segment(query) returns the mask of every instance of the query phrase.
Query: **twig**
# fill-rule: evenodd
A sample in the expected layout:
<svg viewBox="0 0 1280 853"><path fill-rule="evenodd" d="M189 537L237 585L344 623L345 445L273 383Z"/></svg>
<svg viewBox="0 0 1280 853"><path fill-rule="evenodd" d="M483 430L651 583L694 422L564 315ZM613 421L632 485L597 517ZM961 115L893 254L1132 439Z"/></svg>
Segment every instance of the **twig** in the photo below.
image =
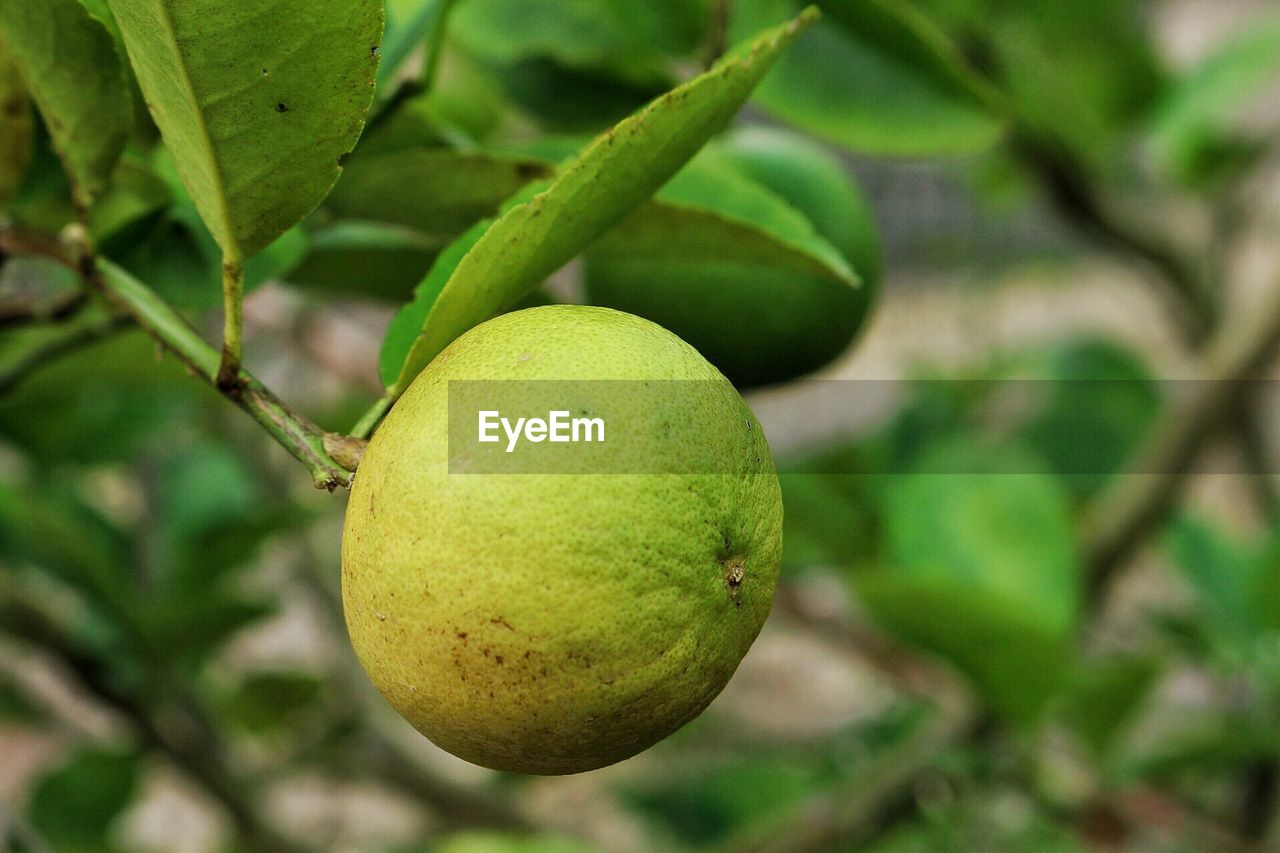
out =
<svg viewBox="0 0 1280 853"><path fill-rule="evenodd" d="M0 228L0 257L8 255L26 255L40 257L55 261L74 271L75 267L74 262L68 255L60 243L54 238L44 234L21 230L10 227Z"/></svg>
<svg viewBox="0 0 1280 853"><path fill-rule="evenodd" d="M212 385L252 417L279 443L310 470L316 486L332 491L339 486L350 486L351 473L332 457L325 441L328 434L297 413L244 369L239 370L234 383L219 387L219 374L224 362L221 354L205 341L192 326L171 307L124 270L104 260L94 261L90 258L81 271L114 304L131 315L135 321L187 366L192 373Z"/></svg>
<svg viewBox="0 0 1280 853"><path fill-rule="evenodd" d="M1248 397L1254 379L1280 350L1280 286L1275 287L1266 304L1234 324L1221 327L1206 348L1196 394L1166 418L1139 457L1137 469L1143 475L1121 478L1095 502L1086 520L1084 541L1090 596L1095 602L1103 595L1121 565L1174 504L1197 453L1213 430L1236 411L1237 404Z"/></svg>
<svg viewBox="0 0 1280 853"><path fill-rule="evenodd" d="M359 450L347 437L325 432L287 405L243 368L228 382L221 375L226 363L223 355L204 340L188 321L166 302L123 269L95 256L84 226L73 225L64 230L63 242L67 249L40 237L0 228L0 248L42 256L66 264L80 275L84 282L129 316L187 367L191 373L209 383L248 414L311 472L315 486L332 491L341 486L349 486Z"/></svg>
<svg viewBox="0 0 1280 853"><path fill-rule="evenodd" d="M68 330L60 336L40 343L0 372L0 397L10 393L32 374L50 363L87 346L110 337L129 327L132 321L127 318L118 316L94 321Z"/></svg>
<svg viewBox="0 0 1280 853"><path fill-rule="evenodd" d="M1058 210L1073 224L1114 248L1141 259L1157 272L1170 297L1171 308L1179 315L1180 325L1193 345L1201 344L1217 325L1221 304L1213 290L1203 265L1178 251L1173 243L1113 213L1088 176L1087 171L1065 147L1026 127L1015 127L1008 141L1013 151L1035 174Z"/></svg>

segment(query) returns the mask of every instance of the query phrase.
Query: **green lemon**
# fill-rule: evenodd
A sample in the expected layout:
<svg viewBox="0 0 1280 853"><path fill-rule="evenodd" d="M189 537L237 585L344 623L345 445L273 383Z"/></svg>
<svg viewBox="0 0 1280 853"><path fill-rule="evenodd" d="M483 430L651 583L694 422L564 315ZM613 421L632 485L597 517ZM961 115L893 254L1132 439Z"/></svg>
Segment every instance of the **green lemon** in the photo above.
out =
<svg viewBox="0 0 1280 853"><path fill-rule="evenodd" d="M506 314L467 332L431 363L396 404L368 447L353 486L343 537L343 600L353 646L375 685L402 715L436 744L466 760L495 769L542 774L574 773L602 767L639 753L698 715L723 688L761 628L771 606L780 557L782 508L778 481L762 430L741 398L719 372L679 338L646 320L600 307L547 306ZM559 380L593 399L563 399L564 410L591 409L640 457L636 467L677 473L612 470L601 473L450 473L449 384L458 380ZM645 388L643 412L636 402L636 386Z"/></svg>
<svg viewBox="0 0 1280 853"><path fill-rule="evenodd" d="M703 155L730 166L766 188L809 219L817 232L846 257L863 282L860 289L814 275L744 263L729 255L715 262L588 257L584 278L589 301L644 316L672 330L693 345L740 388L781 383L815 371L845 352L862 328L878 293L881 264L877 233L869 209L841 163L817 145L793 133L757 127L735 132Z"/></svg>

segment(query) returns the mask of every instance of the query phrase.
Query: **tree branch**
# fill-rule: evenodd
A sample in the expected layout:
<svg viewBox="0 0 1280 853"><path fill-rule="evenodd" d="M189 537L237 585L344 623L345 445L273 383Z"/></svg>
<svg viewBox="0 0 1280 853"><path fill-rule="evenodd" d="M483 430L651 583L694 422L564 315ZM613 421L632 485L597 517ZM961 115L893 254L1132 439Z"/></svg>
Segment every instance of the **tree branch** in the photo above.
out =
<svg viewBox="0 0 1280 853"><path fill-rule="evenodd" d="M1084 542L1090 595L1096 602L1105 592L1118 569L1175 503L1196 455L1212 431L1224 423L1249 396L1258 375L1280 350L1280 284L1268 296L1268 302L1235 323L1223 325L1206 346L1195 394L1164 419L1140 456L1136 469L1143 474L1121 478L1097 500L1086 518Z"/></svg>
<svg viewBox="0 0 1280 853"><path fill-rule="evenodd" d="M1009 144L1014 153L1036 176L1059 212L1073 224L1111 247L1142 260L1158 273L1169 297L1170 308L1178 315L1179 325L1193 345L1199 346L1218 324L1221 303L1207 276L1204 266L1179 251L1173 243L1113 212L1097 190L1083 165L1063 146L1026 127L1017 127L1011 133Z"/></svg>
<svg viewBox="0 0 1280 853"><path fill-rule="evenodd" d="M91 255L81 254L81 274L112 303L130 315L143 328L188 367L193 374L209 383L248 414L296 458L307 466L317 487L332 491L339 486L350 486L351 473L331 455L330 448L341 442L296 412L245 370L239 370L235 382L222 387L218 377L223 363L222 355L204 340L193 327L170 306L124 270L105 260L95 260Z"/></svg>

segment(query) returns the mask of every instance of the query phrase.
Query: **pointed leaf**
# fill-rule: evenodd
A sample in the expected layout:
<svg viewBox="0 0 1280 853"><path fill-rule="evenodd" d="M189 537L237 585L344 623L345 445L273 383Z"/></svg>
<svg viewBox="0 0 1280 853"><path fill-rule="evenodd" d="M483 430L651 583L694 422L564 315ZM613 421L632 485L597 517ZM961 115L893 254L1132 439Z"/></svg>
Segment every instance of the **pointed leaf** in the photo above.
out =
<svg viewBox="0 0 1280 853"><path fill-rule="evenodd" d="M0 5L0 37L16 59L27 88L40 111L73 186L77 204L86 209L105 188L126 143L132 125L130 96L126 84L125 67L109 29L77 0L44 0L40 2L6 2Z"/></svg>
<svg viewBox="0 0 1280 853"><path fill-rule="evenodd" d="M681 168L709 138L724 127L786 46L818 16L812 9L790 22L763 34L747 49L728 57L711 70L676 88L601 136L563 168L558 178L543 192L507 210L464 257L440 293L391 390L400 393L424 366L459 335L520 299L648 197Z"/></svg>
<svg viewBox="0 0 1280 853"><path fill-rule="evenodd" d="M140 85L191 197L226 258L234 262L249 258L302 219L322 200L341 174L341 162L356 143L372 100L383 20L381 0L279 0L249 4L200 0L110 0Z"/></svg>

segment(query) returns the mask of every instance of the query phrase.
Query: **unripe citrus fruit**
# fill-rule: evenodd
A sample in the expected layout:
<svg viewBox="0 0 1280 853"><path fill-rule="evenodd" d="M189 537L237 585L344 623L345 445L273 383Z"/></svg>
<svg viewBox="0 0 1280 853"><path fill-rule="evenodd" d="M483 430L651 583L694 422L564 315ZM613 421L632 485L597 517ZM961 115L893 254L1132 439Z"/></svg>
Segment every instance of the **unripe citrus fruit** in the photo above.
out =
<svg viewBox="0 0 1280 853"><path fill-rule="evenodd" d="M846 350L862 328L878 293L881 264L877 234L869 209L841 163L817 145L796 134L764 128L748 128L709 148L704 155L754 180L811 221L817 233L841 252L862 280L859 288L812 274L745 263L731 256L715 263L677 259L605 258L588 255L584 277L589 301L649 318L686 339L740 388L785 382L824 366Z"/></svg>
<svg viewBox="0 0 1280 853"><path fill-rule="evenodd" d="M373 682L398 711L433 742L466 760L497 769L544 775L596 769L634 755L696 717L723 688L758 633L771 605L780 556L782 509L777 477L760 426L733 387L687 343L648 321L608 309L551 305L507 314L475 328L454 342L424 370L392 410L367 448L350 497L343 540L343 601L353 645ZM567 380L563 409L592 412L629 448L622 467L599 473L457 473L473 461L450 455L450 385L458 380Z"/></svg>

